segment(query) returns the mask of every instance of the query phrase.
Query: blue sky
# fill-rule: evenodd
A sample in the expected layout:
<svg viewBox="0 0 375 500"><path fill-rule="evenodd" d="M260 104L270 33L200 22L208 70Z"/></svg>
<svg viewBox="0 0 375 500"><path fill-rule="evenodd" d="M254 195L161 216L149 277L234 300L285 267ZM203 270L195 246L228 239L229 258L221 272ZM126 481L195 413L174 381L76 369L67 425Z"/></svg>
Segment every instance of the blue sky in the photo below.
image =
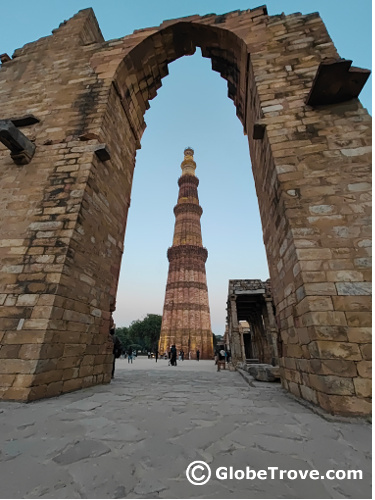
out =
<svg viewBox="0 0 375 500"><path fill-rule="evenodd" d="M201 57L199 48L195 55L180 59L169 66L169 72L145 116L147 127L142 140L142 147L137 154L131 205L129 213L115 319L117 326L125 326L149 313L162 313L168 268L166 252L172 241L174 225L173 208L177 200L178 190L177 182L185 146L194 147L197 166L196 174L200 180L199 192L200 202L203 208L202 225L203 242L210 254L206 265L213 332L222 335L225 325L227 288L229 279L269 278L258 208L252 175L247 139L244 135L233 104L227 97L226 81L211 69L210 60ZM263 3L249 0L192 0L185 2L174 0L92 0L38 1L15 0L3 4L0 19L0 53L12 54L15 49L50 33L64 20L68 19L82 8L93 7L105 39L121 38L136 29L159 25L164 20L195 14L221 13L258 7ZM265 3L270 15L319 12L341 57L353 60L353 65L371 69L371 0L298 0L272 0ZM371 112L371 80L359 96L364 106Z"/></svg>

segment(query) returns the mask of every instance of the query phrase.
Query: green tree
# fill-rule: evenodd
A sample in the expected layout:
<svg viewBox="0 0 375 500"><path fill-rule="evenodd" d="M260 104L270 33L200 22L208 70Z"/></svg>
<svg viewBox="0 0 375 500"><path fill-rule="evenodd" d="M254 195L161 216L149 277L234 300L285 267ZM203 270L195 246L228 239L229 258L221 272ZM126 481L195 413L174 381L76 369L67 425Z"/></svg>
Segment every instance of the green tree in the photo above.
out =
<svg viewBox="0 0 375 500"><path fill-rule="evenodd" d="M214 350L216 349L217 345L220 345L224 343L224 339L223 335L215 335L213 332L213 342Z"/></svg>
<svg viewBox="0 0 375 500"><path fill-rule="evenodd" d="M146 348L144 340L144 338L142 326L142 320L135 320L130 324L129 329L129 336L130 344L135 346L135 345L139 346L136 348L140 349L139 348L144 351Z"/></svg>
<svg viewBox="0 0 375 500"><path fill-rule="evenodd" d="M125 348L132 343L132 341L129 334L129 328L125 327L119 327L121 328L116 328L116 334L119 338L123 347L124 348Z"/></svg>
<svg viewBox="0 0 375 500"><path fill-rule="evenodd" d="M159 339L161 327L162 317L156 314L147 314L143 320L136 320L132 322L128 329L128 337L131 342L132 343L140 345L142 350L146 351L151 350L156 350Z"/></svg>

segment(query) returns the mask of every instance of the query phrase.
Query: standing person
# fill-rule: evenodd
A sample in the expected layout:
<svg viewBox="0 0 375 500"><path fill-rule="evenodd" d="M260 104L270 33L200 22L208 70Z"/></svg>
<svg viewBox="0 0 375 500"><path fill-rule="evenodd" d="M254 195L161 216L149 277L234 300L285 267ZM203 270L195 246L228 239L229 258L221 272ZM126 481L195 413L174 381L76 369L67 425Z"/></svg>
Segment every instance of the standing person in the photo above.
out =
<svg viewBox="0 0 375 500"><path fill-rule="evenodd" d="M230 349L227 349L226 353L227 355L227 362L229 363L231 359L231 353Z"/></svg>
<svg viewBox="0 0 375 500"><path fill-rule="evenodd" d="M218 347L215 351L214 357L215 365L219 364L218 363L219 355Z"/></svg>
<svg viewBox="0 0 375 500"><path fill-rule="evenodd" d="M182 349L181 354L181 360L184 361L184 352Z"/></svg>
<svg viewBox="0 0 375 500"><path fill-rule="evenodd" d="M221 367L225 369L225 351L221 349L217 351L217 371L220 371Z"/></svg>
<svg viewBox="0 0 375 500"><path fill-rule="evenodd" d="M198 362L200 358L200 351L198 348L196 352L196 358Z"/></svg>
<svg viewBox="0 0 375 500"><path fill-rule="evenodd" d="M151 353L152 352L148 351L148 359L152 358L151 357Z"/></svg>
<svg viewBox="0 0 375 500"><path fill-rule="evenodd" d="M177 366L177 359L176 361L177 355L177 350L175 345L173 344L170 351L171 355L170 359L172 367L173 366Z"/></svg>
<svg viewBox="0 0 375 500"><path fill-rule="evenodd" d="M133 350L130 346L128 349L127 355L128 353L128 363L133 362Z"/></svg>
<svg viewBox="0 0 375 500"><path fill-rule="evenodd" d="M122 347L120 339L115 335L115 327L110 328L110 333L113 344L113 364L111 377L112 379L114 378L115 366L115 360L121 356L122 351Z"/></svg>
<svg viewBox="0 0 375 500"><path fill-rule="evenodd" d="M182 359L182 352L180 349L179 354L179 361L183 360Z"/></svg>
<svg viewBox="0 0 375 500"><path fill-rule="evenodd" d="M156 361L157 363L158 359L159 351L156 349L155 355Z"/></svg>

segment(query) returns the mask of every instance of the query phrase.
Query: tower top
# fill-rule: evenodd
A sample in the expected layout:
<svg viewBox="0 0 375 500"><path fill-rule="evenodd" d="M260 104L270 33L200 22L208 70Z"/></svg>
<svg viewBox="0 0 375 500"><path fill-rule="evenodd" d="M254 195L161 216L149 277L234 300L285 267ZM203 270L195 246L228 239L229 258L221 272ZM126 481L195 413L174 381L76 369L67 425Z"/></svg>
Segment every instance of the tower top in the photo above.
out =
<svg viewBox="0 0 375 500"><path fill-rule="evenodd" d="M193 157L194 153L194 152L193 148L189 147L188 147L184 149L184 159L181 164L182 174L183 175L195 175L196 164Z"/></svg>

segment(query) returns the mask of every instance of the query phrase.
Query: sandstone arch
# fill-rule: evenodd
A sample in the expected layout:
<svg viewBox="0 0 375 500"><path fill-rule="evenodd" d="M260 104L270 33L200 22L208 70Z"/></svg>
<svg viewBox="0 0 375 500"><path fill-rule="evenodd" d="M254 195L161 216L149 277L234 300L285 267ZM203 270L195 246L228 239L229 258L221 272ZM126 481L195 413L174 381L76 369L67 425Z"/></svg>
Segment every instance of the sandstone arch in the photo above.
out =
<svg viewBox="0 0 375 500"><path fill-rule="evenodd" d="M332 86L325 83L319 95L318 69L322 75L339 58L318 14L269 17L264 6L253 10L169 21L118 40L104 42L92 10L83 10L49 36L17 50L12 60L4 60L0 73L2 88L2 119L14 119L21 131L36 145L34 156L27 164L16 165L5 146L0 148L1 179L5 212L1 223L1 245L2 361L1 392L4 399L31 400L109 381L111 360L107 337L111 311L114 306L136 152L145 126L143 115L167 71L168 63L201 47L203 56L211 57L214 67L228 82L228 91L248 137L279 326L284 346L281 361L284 388L332 412L360 414L369 413L370 300L369 239L369 184L371 119L356 97L364 73L341 61Z"/></svg>

